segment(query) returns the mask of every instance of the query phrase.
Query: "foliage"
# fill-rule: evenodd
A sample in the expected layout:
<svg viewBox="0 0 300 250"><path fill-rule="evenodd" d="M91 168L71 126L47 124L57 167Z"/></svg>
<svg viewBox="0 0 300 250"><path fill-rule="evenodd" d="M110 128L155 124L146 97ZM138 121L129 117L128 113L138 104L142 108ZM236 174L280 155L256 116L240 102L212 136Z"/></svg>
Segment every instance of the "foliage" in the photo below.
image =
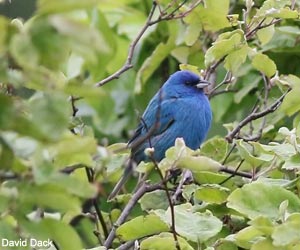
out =
<svg viewBox="0 0 300 250"><path fill-rule="evenodd" d="M56 244L50 249L128 249L135 246L145 249L268 250L295 250L300 248L300 200L299 196L300 142L300 85L298 61L300 49L299 4L295 1L251 1L208 0L174 1L164 0L152 1L124 0L120 1L90 0L81 1L59 0L38 0L36 13L28 20L0 18L0 238L11 240L28 239L51 240ZM129 139L143 109L164 80L178 68L178 66L198 72L213 83L207 91L214 114L214 121L209 137L199 150L193 151L186 147L183 140L179 138L160 163L142 162L136 169L136 174L142 177L136 188L137 178L133 176L115 200L109 201L107 197L121 174L129 154L125 142ZM194 180L189 182L190 177L187 170L191 171Z"/></svg>

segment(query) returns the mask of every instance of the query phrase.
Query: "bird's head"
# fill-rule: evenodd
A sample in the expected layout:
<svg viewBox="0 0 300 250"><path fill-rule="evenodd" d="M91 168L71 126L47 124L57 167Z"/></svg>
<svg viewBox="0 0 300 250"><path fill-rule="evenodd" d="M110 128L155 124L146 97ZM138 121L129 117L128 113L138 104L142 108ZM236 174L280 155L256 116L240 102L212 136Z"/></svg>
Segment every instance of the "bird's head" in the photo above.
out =
<svg viewBox="0 0 300 250"><path fill-rule="evenodd" d="M204 80L200 78L200 76L190 71L186 70L181 70L183 71L178 71L170 76L170 77L167 82L167 86L168 85L173 88L188 89L202 89L206 87L210 84L209 82Z"/></svg>

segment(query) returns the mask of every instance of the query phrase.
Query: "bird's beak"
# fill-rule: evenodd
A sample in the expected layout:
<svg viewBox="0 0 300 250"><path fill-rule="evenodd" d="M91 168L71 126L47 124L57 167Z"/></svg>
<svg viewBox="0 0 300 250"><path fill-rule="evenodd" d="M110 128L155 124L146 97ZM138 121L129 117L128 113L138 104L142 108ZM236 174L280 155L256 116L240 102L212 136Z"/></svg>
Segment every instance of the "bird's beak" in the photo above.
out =
<svg viewBox="0 0 300 250"><path fill-rule="evenodd" d="M206 87L212 83L209 82L204 80L200 80L198 84L196 86L197 88L202 89Z"/></svg>

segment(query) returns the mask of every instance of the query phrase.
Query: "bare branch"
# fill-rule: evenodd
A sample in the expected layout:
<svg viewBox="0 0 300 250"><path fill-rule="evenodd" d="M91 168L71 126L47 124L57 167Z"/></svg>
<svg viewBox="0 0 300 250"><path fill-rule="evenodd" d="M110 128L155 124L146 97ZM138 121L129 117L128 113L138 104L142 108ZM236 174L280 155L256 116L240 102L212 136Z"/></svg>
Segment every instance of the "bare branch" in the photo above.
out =
<svg viewBox="0 0 300 250"><path fill-rule="evenodd" d="M224 85L232 82L234 78L233 77L231 72L229 71L227 71L225 76L222 82L221 82L211 90L209 91L208 95L211 99L211 97L216 95L216 90L223 86ZM223 90L217 93L218 94L228 92L233 92L227 89L225 90Z"/></svg>
<svg viewBox="0 0 300 250"><path fill-rule="evenodd" d="M273 19L270 23L266 24L263 24L266 19L267 18L263 18L256 27L251 30L245 34L246 40L248 40L252 38L256 33L259 30L270 26L277 23L281 22L281 19Z"/></svg>
<svg viewBox="0 0 300 250"><path fill-rule="evenodd" d="M135 51L136 46L149 27L162 21L177 19L183 18L186 16L203 1L199 0L194 4L186 11L177 15L174 14L180 9L178 8L182 7L186 2L186 0L185 0L169 14L166 14L166 10L171 7L169 5L165 10L161 10L159 5L154 0L152 6L152 7L149 14L145 24L137 35L136 37L131 43L129 47L127 59L122 67L114 73L106 78L95 84L96 87L100 87L111 81L115 79L118 79L122 74L128 70L133 67L132 61L133 55ZM156 8L158 8L160 13L159 17L156 20L152 20Z"/></svg>
<svg viewBox="0 0 300 250"><path fill-rule="evenodd" d="M290 87L281 97L268 108L267 108L260 112L253 112L250 114L236 126L236 128L229 133L228 133L226 137L225 137L228 142L232 142L233 140L243 127L247 124L252 121L260 118L265 116L270 113L273 113L280 105L287 94L291 89Z"/></svg>
<svg viewBox="0 0 300 250"><path fill-rule="evenodd" d="M157 5L155 1L153 1L153 4L149 14L147 20L145 24L132 42L129 47L128 55L125 63L121 68L114 73L108 77L95 84L96 87L98 87L102 86L111 80L119 78L121 74L125 72L129 69L133 67L132 62L133 55L137 44L150 25L151 20L154 14L155 8L156 10Z"/></svg>

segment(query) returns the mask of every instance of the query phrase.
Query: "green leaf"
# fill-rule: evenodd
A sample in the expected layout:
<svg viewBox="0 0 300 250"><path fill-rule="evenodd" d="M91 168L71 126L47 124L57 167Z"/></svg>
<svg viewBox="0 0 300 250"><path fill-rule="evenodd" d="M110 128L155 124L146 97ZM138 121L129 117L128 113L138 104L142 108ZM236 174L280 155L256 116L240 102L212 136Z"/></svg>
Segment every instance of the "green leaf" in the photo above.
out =
<svg viewBox="0 0 300 250"><path fill-rule="evenodd" d="M97 192L96 186L94 186L87 181L82 180L73 176L71 176L64 174L57 173L49 176L47 181L41 183L51 183L59 187L63 188L67 193L72 194L85 198L92 198L96 196ZM36 181L39 182L39 178L36 178Z"/></svg>
<svg viewBox="0 0 300 250"><path fill-rule="evenodd" d="M300 242L300 234L299 230L300 224L300 214L298 213L294 213L289 216L285 222L275 227L272 235L273 243L276 246L285 246L291 244L299 244Z"/></svg>
<svg viewBox="0 0 300 250"><path fill-rule="evenodd" d="M290 116L294 114L300 110L299 94L300 88L300 80L297 76L293 75L289 75L284 79L292 86L292 90L287 94L280 107L278 112L283 112L287 115Z"/></svg>
<svg viewBox="0 0 300 250"><path fill-rule="evenodd" d="M216 161L215 161L210 158L203 156L187 156L179 159L178 163L178 167L185 169L188 169L194 172L205 171L210 171L215 172L219 171L222 166L223 165Z"/></svg>
<svg viewBox="0 0 300 250"><path fill-rule="evenodd" d="M248 53L249 49L248 45L244 45L239 48L231 52L226 56L225 61L224 67L228 70L232 72L233 75L237 75L240 67L246 60Z"/></svg>
<svg viewBox="0 0 300 250"><path fill-rule="evenodd" d="M199 5L200 12L199 10L199 18L205 30L212 31L217 31L224 28L229 27L230 27L230 23L227 18L227 13L228 15L230 2L229 0L218 1L210 0L205 0L205 6Z"/></svg>
<svg viewBox="0 0 300 250"><path fill-rule="evenodd" d="M143 64L139 70L137 74L135 88L135 93L140 93L142 89L142 86L147 82L150 77L154 72L161 64L163 60L167 57L176 46L175 42L175 38L177 35L178 31L178 27L174 25L172 26L169 25L170 34L168 39L166 43L161 42L157 45L155 49L152 53L151 56L146 59Z"/></svg>
<svg viewBox="0 0 300 250"><path fill-rule="evenodd" d="M290 158L285 161L282 167L283 169L290 170L298 170L299 172L300 168L300 153L298 153L294 155Z"/></svg>
<svg viewBox="0 0 300 250"><path fill-rule="evenodd" d="M5 129L9 128L12 118L12 117L14 113L14 109L12 99L7 96L0 93L0 127L2 130Z"/></svg>
<svg viewBox="0 0 300 250"><path fill-rule="evenodd" d="M113 53L113 49L108 41L101 31L89 26L88 25L77 20L58 15L52 15L49 20L50 24L62 35L68 37L71 47L73 51L84 57L89 62L96 64L98 61L97 55L101 54L102 57L109 56Z"/></svg>
<svg viewBox="0 0 300 250"><path fill-rule="evenodd" d="M252 245L251 250L286 250L281 248L282 247L277 247L273 245L271 240L269 239L266 239L259 241L253 244L253 247Z"/></svg>
<svg viewBox="0 0 300 250"><path fill-rule="evenodd" d="M0 223L0 237L2 241L2 239L15 240L19 240L19 237L16 235L15 230L15 226L11 223L7 217L2 217Z"/></svg>
<svg viewBox="0 0 300 250"><path fill-rule="evenodd" d="M250 72L245 76L243 78L246 84L241 88L239 88L238 92L234 94L234 101L239 104L252 90L258 87L259 82L261 81L261 77L259 76L255 73Z"/></svg>
<svg viewBox="0 0 300 250"><path fill-rule="evenodd" d="M256 34L257 34L258 38L262 45L264 45L270 41L275 33L275 29L274 25L271 25L267 27L262 29L258 30Z"/></svg>
<svg viewBox="0 0 300 250"><path fill-rule="evenodd" d="M37 3L37 9L40 14L47 14L63 12L70 11L78 9L90 8L96 6L99 1L100 0L88 0L81 2L83 1L63 0L51 0L50 2L47 0L38 0Z"/></svg>
<svg viewBox="0 0 300 250"><path fill-rule="evenodd" d="M220 186L216 184L205 184L207 185L202 185L195 191L194 196L196 199L209 203L221 204L225 202L227 198L230 193L230 190L227 188Z"/></svg>
<svg viewBox="0 0 300 250"><path fill-rule="evenodd" d="M254 242L261 238L261 237L263 234L262 232L258 230L255 227L249 226L245 228L244 228L236 233L234 237L235 242L238 246L246 249L250 249L252 242Z"/></svg>
<svg viewBox="0 0 300 250"><path fill-rule="evenodd" d="M192 184L186 185L183 187L182 193L182 197L187 201L190 201L191 200L194 193L197 189L199 186L193 183Z"/></svg>
<svg viewBox="0 0 300 250"><path fill-rule="evenodd" d="M205 63L206 67L210 66L213 62L221 59L239 47L244 39L244 34L242 30L235 30L235 31L223 33L218 38L213 44L213 46L208 49L205 55Z"/></svg>
<svg viewBox="0 0 300 250"><path fill-rule="evenodd" d="M175 243L173 234L169 233L161 233L161 234L149 237L142 241L140 247L141 250L150 250L148 249L155 250L167 250L165 249L172 250L176 250L177 248ZM181 250L193 250L194 248L189 245L187 241L183 238L179 236L178 239L179 245Z"/></svg>
<svg viewBox="0 0 300 250"><path fill-rule="evenodd" d="M292 10L288 7L284 7L286 8L276 9L270 10L267 15L275 18L290 19L295 19L299 18L299 14L297 10Z"/></svg>
<svg viewBox="0 0 300 250"><path fill-rule="evenodd" d="M266 235L270 236L273 232L274 228L274 224L270 219L265 217L260 216L258 217L257 217L249 223L253 226L253 227L261 232L265 235Z"/></svg>
<svg viewBox="0 0 300 250"><path fill-rule="evenodd" d="M70 52L69 40L62 36L55 30L53 28L49 23L47 19L43 17L40 17L33 20L29 25L28 30L28 34L30 35L31 41L35 49L38 53L38 63L43 65L48 68L55 70L62 70L60 69L65 66L63 64L69 56Z"/></svg>
<svg viewBox="0 0 300 250"><path fill-rule="evenodd" d="M44 218L39 222L32 222L24 221L21 223L21 227L28 232L31 236L31 238L42 240L49 240L54 241L58 245L59 249L67 249L80 250L82 249L82 245L81 241L79 237L73 228L69 225L63 222L48 218Z"/></svg>
<svg viewBox="0 0 300 250"><path fill-rule="evenodd" d="M76 213L80 213L81 209L80 203L78 199L71 195L67 193L62 189L54 185L48 185L50 184L42 185L36 185L20 184L20 191L18 203L18 209L24 213L28 209L32 209L38 206L42 208L49 208L63 212L72 211Z"/></svg>
<svg viewBox="0 0 300 250"><path fill-rule="evenodd" d="M262 147L256 143L247 143L242 140L237 140L236 143L240 156L248 162L251 166L256 167L265 162L269 162L274 158L274 154L270 154L262 149Z"/></svg>
<svg viewBox="0 0 300 250"><path fill-rule="evenodd" d="M66 96L58 94L54 95L48 94L38 94L33 97L29 102L29 106L31 113L31 120L33 124L39 131L42 134L47 138L54 140L60 139L61 135L68 127L69 117L71 113L71 109L70 104L67 100Z"/></svg>
<svg viewBox="0 0 300 250"><path fill-rule="evenodd" d="M228 143L225 139L217 137L214 137L204 142L201 146L201 155L203 155L213 159L220 162L224 159L227 153L228 149Z"/></svg>
<svg viewBox="0 0 300 250"><path fill-rule="evenodd" d="M228 179L228 174L217 173L205 171L201 171L199 172L193 172L193 176L197 182L197 183L202 184L210 184L221 183L227 180L224 184L223 185L231 189L231 188L235 187L234 183L232 179L226 180Z"/></svg>
<svg viewBox="0 0 300 250"><path fill-rule="evenodd" d="M8 21L4 16L1 16L0 19L0 28L1 32L0 37L0 54L1 54L7 49L6 46L7 31Z"/></svg>
<svg viewBox="0 0 300 250"><path fill-rule="evenodd" d="M273 12L277 12L278 11L286 6L290 5L290 1L288 0L282 0L278 1L274 0L267 0L263 2L263 4L260 9L259 8L255 16L259 16L264 17L269 14L271 15Z"/></svg>
<svg viewBox="0 0 300 250"><path fill-rule="evenodd" d="M277 220L280 216L279 211L279 207L283 200L288 200L289 203L287 211L290 213L299 211L300 207L300 199L293 193L279 186L271 185L258 182L253 182L253 183L244 185L242 188L237 189L230 194L227 200L228 200L227 207L234 209L247 217L247 218L254 219L259 216L263 216L269 218L273 220Z"/></svg>
<svg viewBox="0 0 300 250"><path fill-rule="evenodd" d="M264 74L268 77L275 75L277 69L276 65L273 60L271 60L268 56L261 53L258 53L253 57L252 62L253 67Z"/></svg>
<svg viewBox="0 0 300 250"><path fill-rule="evenodd" d="M196 242L203 242L214 236L221 231L222 227L222 222L218 218L214 216L208 211L204 213L194 212L191 204L188 203L184 204L178 205L174 207L175 217L175 224L176 232L180 235L191 241ZM170 225L172 220L171 217L170 207L164 215L161 211L160 215L163 220ZM160 211L156 211L157 213Z"/></svg>
<svg viewBox="0 0 300 250"><path fill-rule="evenodd" d="M27 69L30 68L32 69L37 66L40 58L39 59L39 54L37 50L33 44L31 38L27 33L23 32L18 34L17 34L13 37L11 42L9 46L9 51L10 49L11 54L18 64L18 65Z"/></svg>
<svg viewBox="0 0 300 250"><path fill-rule="evenodd" d="M161 209L167 209L167 208L169 205L166 195L166 194L165 190L155 190L157 191L150 192L145 194L139 201L142 210Z"/></svg>
<svg viewBox="0 0 300 250"><path fill-rule="evenodd" d="M86 136L75 135L71 133L67 133L61 137L59 142L56 143L49 147L50 154L54 156L54 162L57 167L61 168L72 165L79 164L84 164L88 166L93 164L92 156L96 153L97 147L97 143L94 137Z"/></svg>
<svg viewBox="0 0 300 250"><path fill-rule="evenodd" d="M149 215L145 216L139 216L123 224L119 227L117 228L116 232L117 236L121 238L122 240L127 241L141 238L147 236L159 233L164 231L168 231L169 229L167 225L157 216L152 214Z"/></svg>
<svg viewBox="0 0 300 250"><path fill-rule="evenodd" d="M0 213L2 213L6 211L6 210L9 206L10 198L6 196L3 193L2 195L3 191L1 193L1 188L0 190Z"/></svg>

